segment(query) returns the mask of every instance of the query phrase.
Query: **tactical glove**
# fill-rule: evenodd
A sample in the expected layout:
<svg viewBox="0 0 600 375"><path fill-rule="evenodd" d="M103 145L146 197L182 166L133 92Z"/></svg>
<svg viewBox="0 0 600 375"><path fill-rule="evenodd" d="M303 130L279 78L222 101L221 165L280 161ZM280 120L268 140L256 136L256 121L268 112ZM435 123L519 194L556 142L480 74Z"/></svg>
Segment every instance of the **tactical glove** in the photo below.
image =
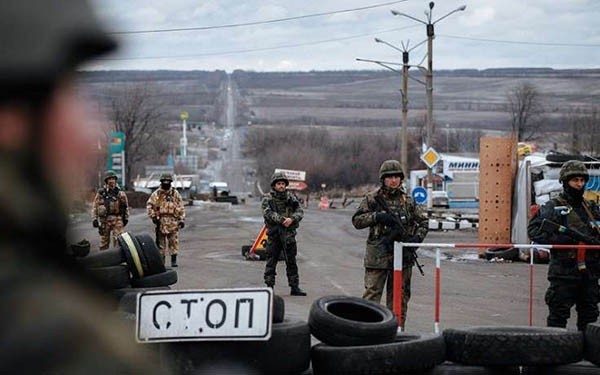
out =
<svg viewBox="0 0 600 375"><path fill-rule="evenodd" d="M99 227L99 223L97 219L94 219L92 223L92 225L94 228L98 228Z"/></svg>
<svg viewBox="0 0 600 375"><path fill-rule="evenodd" d="M396 222L396 221L393 215L389 213L385 212L379 212L381 213L376 213L375 220L376 218L376 222L383 224L387 226L393 226Z"/></svg>
<svg viewBox="0 0 600 375"><path fill-rule="evenodd" d="M182 229L185 227L185 223L182 221L181 220L178 224L178 226Z"/></svg>
<svg viewBox="0 0 600 375"><path fill-rule="evenodd" d="M152 221L155 225L159 225L160 223L160 218L156 216L154 217L152 217Z"/></svg>

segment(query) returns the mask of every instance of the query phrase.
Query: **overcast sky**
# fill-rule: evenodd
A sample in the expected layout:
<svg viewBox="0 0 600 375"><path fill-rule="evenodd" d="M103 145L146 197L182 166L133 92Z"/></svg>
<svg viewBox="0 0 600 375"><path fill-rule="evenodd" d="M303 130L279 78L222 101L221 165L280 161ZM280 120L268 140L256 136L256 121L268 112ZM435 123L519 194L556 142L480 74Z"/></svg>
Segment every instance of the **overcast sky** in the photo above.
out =
<svg viewBox="0 0 600 375"><path fill-rule="evenodd" d="M119 52L87 67L93 69L133 69L220 70L289 71L376 69L376 64L355 61L360 58L384 61L401 62L401 53L383 44L374 42L375 36L400 48L402 42L410 41L409 48L426 39L425 25L404 17L391 15L392 8L425 21L429 1L413 0L380 6L393 1L384 0L93 0L99 15L122 42ZM434 21L464 4L467 10L452 14L435 25L436 36L433 46L433 69L516 67L600 68L600 0L465 0L437 0L433 11ZM339 12L320 16L246 26L167 32L126 33L141 31L199 28L269 21L330 12ZM411 51L411 63L420 63L427 49L424 44ZM368 9L342 12L346 10L369 7Z"/></svg>

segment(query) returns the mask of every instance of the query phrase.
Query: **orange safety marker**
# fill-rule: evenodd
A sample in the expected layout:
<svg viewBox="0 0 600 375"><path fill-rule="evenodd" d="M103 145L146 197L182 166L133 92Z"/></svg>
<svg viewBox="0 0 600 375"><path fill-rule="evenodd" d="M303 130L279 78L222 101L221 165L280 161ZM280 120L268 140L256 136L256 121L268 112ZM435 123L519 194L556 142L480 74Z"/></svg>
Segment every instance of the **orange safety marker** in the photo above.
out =
<svg viewBox="0 0 600 375"><path fill-rule="evenodd" d="M266 243L268 238L266 231L266 226L264 225L263 224L262 228L253 244L249 252L251 255L255 255L255 250L258 248L265 248Z"/></svg>

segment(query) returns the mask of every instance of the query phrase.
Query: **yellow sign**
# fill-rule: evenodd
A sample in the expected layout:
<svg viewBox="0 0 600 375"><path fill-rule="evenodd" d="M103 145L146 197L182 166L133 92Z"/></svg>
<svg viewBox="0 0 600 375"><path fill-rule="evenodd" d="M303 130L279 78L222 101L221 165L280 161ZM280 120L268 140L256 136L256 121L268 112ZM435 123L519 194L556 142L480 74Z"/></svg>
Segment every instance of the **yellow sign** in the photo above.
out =
<svg viewBox="0 0 600 375"><path fill-rule="evenodd" d="M425 152L425 153L421 155L421 160L430 168L432 168L441 158L439 154L431 147Z"/></svg>
<svg viewBox="0 0 600 375"><path fill-rule="evenodd" d="M181 111L180 118L183 120L185 120L189 118L189 116L188 112L183 111L182 113Z"/></svg>
<svg viewBox="0 0 600 375"><path fill-rule="evenodd" d="M253 253L257 249L265 249L268 237L266 232L266 228L263 224L263 226L252 246L250 252Z"/></svg>

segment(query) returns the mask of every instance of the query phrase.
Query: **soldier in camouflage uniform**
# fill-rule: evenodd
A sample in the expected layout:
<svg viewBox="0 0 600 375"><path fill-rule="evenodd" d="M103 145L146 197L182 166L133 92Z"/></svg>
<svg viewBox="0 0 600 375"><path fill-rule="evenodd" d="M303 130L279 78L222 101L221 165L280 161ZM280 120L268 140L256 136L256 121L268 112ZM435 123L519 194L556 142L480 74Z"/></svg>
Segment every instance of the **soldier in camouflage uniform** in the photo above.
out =
<svg viewBox="0 0 600 375"><path fill-rule="evenodd" d="M100 236L100 250L109 249L111 234L113 239L113 246L118 246L117 238L123 231L128 222L129 214L128 200L125 192L120 189L117 183L117 175L112 171L106 171L104 178L105 184L103 188L98 190L94 200L92 215L92 224L94 228L98 228Z"/></svg>
<svg viewBox="0 0 600 375"><path fill-rule="evenodd" d="M596 250L579 250L575 248L571 250L557 249L551 249L551 256L548 272L548 279L550 283L545 296L545 301L549 309L549 314L547 318L547 325L551 327L566 327L571 308L575 305L577 313L577 326L580 331L584 331L588 323L596 322L599 315L598 303L600 302L600 293L598 281L600 277L600 252ZM600 239L598 224L600 217L600 211L595 203L584 199L585 184L589 179L589 174L585 165L579 161L569 161L564 163L559 173L559 181L563 186L563 191L557 198L553 198L542 206L532 219L528 227L528 233L531 240L541 244L575 244L579 242L564 232L545 230L542 225L545 219L572 229L576 230L593 239Z"/></svg>
<svg viewBox="0 0 600 375"><path fill-rule="evenodd" d="M76 84L77 66L115 48L115 41L106 34L86 0L2 0L0 6L0 175L4 181L0 185L0 291L3 300L0 306L0 374L139 374L162 373L145 354L145 350L134 342L133 331L120 326L114 319L114 296L112 303L89 275L67 253L68 205L71 197L82 189L76 177L82 175L93 156L94 139L89 138L91 103L86 102Z"/></svg>
<svg viewBox="0 0 600 375"><path fill-rule="evenodd" d="M397 219L401 222L405 232L393 240L412 243L422 242L428 231L428 220L420 208L411 197L406 194L402 186L404 175L400 162L393 160L387 160L382 163L379 173L381 186L378 190L368 193L362 201L352 218L352 223L356 229L369 228L369 234L366 244L366 251L364 260L365 272L365 290L362 298L380 303L384 288L386 285L386 304L389 309L393 309L393 242L382 244L382 239L388 234L392 228L398 226ZM403 253L403 278L402 319L401 326L404 327L408 304L411 294L411 283L412 269L415 259L406 248Z"/></svg>
<svg viewBox="0 0 600 375"><path fill-rule="evenodd" d="M304 214L297 199L286 190L289 182L284 172L275 172L271 179L271 192L262 201L262 210L268 238L266 247L267 259L264 275L265 284L269 287L275 287L276 267L281 253L285 259L288 283L291 288L291 295L298 296L305 296L306 294L299 286L299 277L296 259L297 252L296 231Z"/></svg>
<svg viewBox="0 0 600 375"><path fill-rule="evenodd" d="M167 247L171 256L171 267L178 267L177 258L179 247L178 234L179 230L184 228L185 224L185 212L182 198L178 191L172 186L173 177L170 173L161 174L160 180L161 184L159 188L152 193L147 202L147 213L150 218L156 227L156 241L164 260Z"/></svg>

